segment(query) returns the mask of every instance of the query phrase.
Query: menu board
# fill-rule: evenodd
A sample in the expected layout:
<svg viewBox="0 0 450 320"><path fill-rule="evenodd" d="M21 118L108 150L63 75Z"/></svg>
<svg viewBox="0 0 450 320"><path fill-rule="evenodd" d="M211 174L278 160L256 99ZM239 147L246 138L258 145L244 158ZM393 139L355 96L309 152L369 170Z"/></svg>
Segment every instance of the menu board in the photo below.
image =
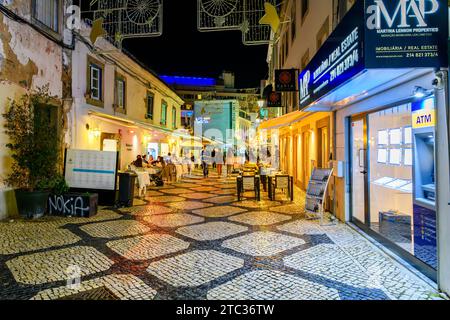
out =
<svg viewBox="0 0 450 320"><path fill-rule="evenodd" d="M65 169L65 178L70 188L79 189L107 190L112 191L116 189L117 157L117 152L96 151L68 149L66 154Z"/></svg>

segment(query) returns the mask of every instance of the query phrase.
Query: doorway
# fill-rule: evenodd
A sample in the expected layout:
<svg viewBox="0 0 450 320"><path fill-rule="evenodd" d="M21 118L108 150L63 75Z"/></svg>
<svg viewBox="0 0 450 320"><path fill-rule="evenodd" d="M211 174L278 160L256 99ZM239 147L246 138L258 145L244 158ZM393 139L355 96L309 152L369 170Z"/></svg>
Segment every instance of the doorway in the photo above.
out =
<svg viewBox="0 0 450 320"><path fill-rule="evenodd" d="M366 224L368 220L367 218L368 213L367 206L367 180L368 176L367 165L367 129L366 117L359 117L351 119L351 129L350 127L351 137L350 141L351 145L351 184L351 211L353 220L362 224Z"/></svg>
<svg viewBox="0 0 450 320"><path fill-rule="evenodd" d="M303 183L304 181L302 188L303 190L307 190L311 172L310 146L310 141L311 135L310 131L310 127L309 125L302 128L302 157L303 179Z"/></svg>

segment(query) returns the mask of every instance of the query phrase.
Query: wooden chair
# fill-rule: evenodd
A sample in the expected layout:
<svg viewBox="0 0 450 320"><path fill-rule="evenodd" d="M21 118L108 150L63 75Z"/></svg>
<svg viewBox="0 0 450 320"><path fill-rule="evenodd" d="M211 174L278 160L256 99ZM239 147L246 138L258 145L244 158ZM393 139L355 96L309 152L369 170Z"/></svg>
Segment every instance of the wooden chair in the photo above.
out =
<svg viewBox="0 0 450 320"><path fill-rule="evenodd" d="M276 195L276 190L282 189L280 190L287 192L288 196L290 197L291 201L293 201L292 178L288 175L276 175L271 181L272 185L270 189L271 192L270 196L270 200L275 201Z"/></svg>

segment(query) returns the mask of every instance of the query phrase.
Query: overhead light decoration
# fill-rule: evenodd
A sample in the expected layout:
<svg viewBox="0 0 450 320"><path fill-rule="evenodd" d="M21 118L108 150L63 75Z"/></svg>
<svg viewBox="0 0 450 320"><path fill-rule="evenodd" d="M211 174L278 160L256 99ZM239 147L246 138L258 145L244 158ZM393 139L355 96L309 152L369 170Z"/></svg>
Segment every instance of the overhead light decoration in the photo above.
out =
<svg viewBox="0 0 450 320"><path fill-rule="evenodd" d="M276 34L277 33L281 23L277 10L275 6L268 2L267 1L264 5L266 14L260 19L259 24L266 25L270 25L272 32Z"/></svg>
<svg viewBox="0 0 450 320"><path fill-rule="evenodd" d="M91 34L91 41L97 39L96 34L107 37L116 47L121 48L123 40L128 38L155 37L162 35L163 19L163 0L91 0L89 10L83 12L93 14L92 28L96 27L97 31ZM101 28L97 25L101 20ZM104 34L100 31L104 29Z"/></svg>
<svg viewBox="0 0 450 320"><path fill-rule="evenodd" d="M106 35L108 33L104 30L103 25L104 19L102 18L100 18L94 21L91 30L90 37L91 43L94 45L96 43L97 39Z"/></svg>
<svg viewBox="0 0 450 320"><path fill-rule="evenodd" d="M260 24L260 20L268 13L265 7L268 3L271 6L269 10L270 14L270 20L275 28L277 18L273 19L273 9L277 12L276 5L276 0L197 0L198 6L198 30L202 32L221 31L238 30L242 32L242 41L244 45L258 45L269 44L271 40L271 27L267 24ZM278 18L278 13L275 14Z"/></svg>

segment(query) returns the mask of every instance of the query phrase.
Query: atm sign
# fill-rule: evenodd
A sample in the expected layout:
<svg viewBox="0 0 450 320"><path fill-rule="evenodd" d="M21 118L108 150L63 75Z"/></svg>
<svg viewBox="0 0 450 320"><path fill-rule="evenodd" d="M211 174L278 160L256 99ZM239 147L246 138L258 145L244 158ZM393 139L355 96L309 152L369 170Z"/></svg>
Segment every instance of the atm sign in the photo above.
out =
<svg viewBox="0 0 450 320"><path fill-rule="evenodd" d="M423 109L425 110L421 110L414 112L412 115L413 119L413 128L416 129L422 128L433 127L436 125L435 110Z"/></svg>

